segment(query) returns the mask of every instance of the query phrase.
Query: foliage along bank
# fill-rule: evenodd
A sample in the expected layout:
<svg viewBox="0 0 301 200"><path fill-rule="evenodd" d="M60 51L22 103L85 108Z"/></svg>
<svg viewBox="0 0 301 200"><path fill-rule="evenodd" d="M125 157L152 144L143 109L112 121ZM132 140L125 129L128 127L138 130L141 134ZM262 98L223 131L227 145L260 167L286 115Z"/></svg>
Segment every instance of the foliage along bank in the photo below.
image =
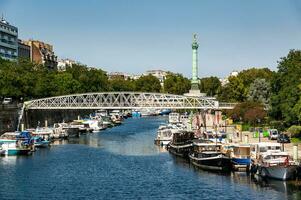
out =
<svg viewBox="0 0 301 200"><path fill-rule="evenodd" d="M223 86L217 77L208 77L200 79L200 91L210 96L215 96L218 100L226 102L240 102L235 109L227 114L235 120L250 123L267 122L276 126L289 127L292 125L300 125L301 117L301 50L291 50L286 57L280 58L276 72L272 71L267 68L251 68L239 72L237 76L232 76L228 77L227 83ZM11 97L18 100L23 99L23 100L78 93L113 91L130 91L153 92L161 92L173 94L183 94L188 92L190 88L190 80L180 74L176 74L169 72L165 79L162 87L159 80L151 75L142 76L136 80L117 78L109 80L106 72L100 69L92 68L82 65L73 65L62 72L56 71L50 71L41 65L38 65L25 60L21 60L17 62L11 62L6 60L0 59L0 97Z"/></svg>

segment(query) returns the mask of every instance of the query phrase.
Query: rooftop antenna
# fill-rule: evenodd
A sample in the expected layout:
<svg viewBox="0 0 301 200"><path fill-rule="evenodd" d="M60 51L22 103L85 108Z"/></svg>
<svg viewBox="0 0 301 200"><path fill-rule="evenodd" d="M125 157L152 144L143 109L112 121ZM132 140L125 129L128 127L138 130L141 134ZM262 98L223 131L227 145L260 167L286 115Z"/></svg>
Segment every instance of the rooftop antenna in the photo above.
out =
<svg viewBox="0 0 301 200"><path fill-rule="evenodd" d="M4 14L2 13L1 18L2 22L4 19Z"/></svg>

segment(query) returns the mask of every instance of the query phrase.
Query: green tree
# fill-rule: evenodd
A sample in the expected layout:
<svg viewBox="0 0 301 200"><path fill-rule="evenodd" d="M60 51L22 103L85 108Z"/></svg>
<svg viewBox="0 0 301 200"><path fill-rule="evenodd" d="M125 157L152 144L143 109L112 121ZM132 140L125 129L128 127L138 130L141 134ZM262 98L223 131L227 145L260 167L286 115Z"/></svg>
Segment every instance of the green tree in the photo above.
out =
<svg viewBox="0 0 301 200"><path fill-rule="evenodd" d="M232 102L242 102L247 100L251 84L256 80L254 79L264 79L269 83L274 73L267 68L249 68L251 69L244 70L240 72L239 72L237 76L230 76L228 79L228 83L224 86L223 86L219 95L218 94L218 99L225 101Z"/></svg>
<svg viewBox="0 0 301 200"><path fill-rule="evenodd" d="M264 79L258 79L260 78L256 79L255 79L253 83L250 86L248 97L249 102L250 101L253 101L262 103L266 105L269 103L270 91L270 86L268 82Z"/></svg>
<svg viewBox="0 0 301 200"><path fill-rule="evenodd" d="M216 77L210 76L212 77L208 77L200 79L200 91L207 94L207 96L215 96L220 92L221 88L221 84L218 78Z"/></svg>
<svg viewBox="0 0 301 200"><path fill-rule="evenodd" d="M72 74L72 77L80 83L79 91L77 91L81 93L90 92L97 92L108 91L109 89L109 84L107 76L105 72L100 69L92 68L90 68L86 67L88 66L75 64L76 65L72 65L72 67L67 67L67 68L66 72Z"/></svg>
<svg viewBox="0 0 301 200"><path fill-rule="evenodd" d="M294 124L298 124L298 117L299 113L297 113L298 109L298 102L300 99L301 92L298 86L301 82L301 50L291 50L286 57L281 58L278 65L278 71L273 77L271 84L271 93L272 91L271 99L270 108L271 106L270 112L270 116L277 120L284 120L285 124L287 127Z"/></svg>
<svg viewBox="0 0 301 200"><path fill-rule="evenodd" d="M112 91L134 91L134 81L132 80L125 80L124 78L118 77L120 78L115 78L109 81L110 86Z"/></svg>
<svg viewBox="0 0 301 200"><path fill-rule="evenodd" d="M136 91L145 92L160 92L161 88L160 82L157 78L152 75L145 75L147 76L142 76L138 79L135 82L135 89Z"/></svg>
<svg viewBox="0 0 301 200"><path fill-rule="evenodd" d="M222 101L233 102L242 102L246 100L246 96L247 92L246 88L241 79L237 77L232 76L227 80L229 81L221 90L221 92L219 96L218 95L218 99Z"/></svg>
<svg viewBox="0 0 301 200"><path fill-rule="evenodd" d="M164 92L171 94L176 94L181 95L188 92L191 86L190 80L185 77L182 77L184 76L180 74L168 73L164 81Z"/></svg>
<svg viewBox="0 0 301 200"><path fill-rule="evenodd" d="M241 79L246 87L248 87L253 83L255 79L264 79L268 82L270 82L273 75L273 73L270 69L266 68L250 68L248 69L240 71L237 77Z"/></svg>
<svg viewBox="0 0 301 200"><path fill-rule="evenodd" d="M55 89L56 89L54 93L56 95L62 95L78 93L78 92L80 88L80 83L76 80L73 78L72 74L71 74L67 72L62 72L64 73L59 73L54 76Z"/></svg>

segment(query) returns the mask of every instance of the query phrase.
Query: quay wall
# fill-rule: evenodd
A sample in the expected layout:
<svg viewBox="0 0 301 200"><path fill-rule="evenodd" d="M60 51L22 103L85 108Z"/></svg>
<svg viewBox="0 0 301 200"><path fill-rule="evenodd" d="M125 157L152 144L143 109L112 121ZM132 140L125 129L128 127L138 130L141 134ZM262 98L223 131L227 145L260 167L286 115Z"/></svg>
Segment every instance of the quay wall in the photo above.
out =
<svg viewBox="0 0 301 200"><path fill-rule="evenodd" d="M18 111L22 105L15 104L11 104L3 105L5 104L0 104L0 135L5 132L11 131L15 131L17 126L18 120Z"/></svg>
<svg viewBox="0 0 301 200"><path fill-rule="evenodd" d="M54 123L69 122L78 119L78 116L83 117L87 117L92 113L96 111L92 110L26 110L25 113L22 124L23 123L24 123L26 128L35 128L38 126L42 127L45 126L45 122L47 119L48 126L52 126Z"/></svg>
<svg viewBox="0 0 301 200"><path fill-rule="evenodd" d="M65 122L69 122L78 118L78 116L83 117L88 116L95 111L93 110L29 110L25 111L21 123L25 124L25 128L36 128L39 123L39 127L45 126L45 120L47 120L48 126L65 121ZM0 104L0 135L6 132L18 130L17 129L19 113L22 107L22 104L10 104L6 105Z"/></svg>

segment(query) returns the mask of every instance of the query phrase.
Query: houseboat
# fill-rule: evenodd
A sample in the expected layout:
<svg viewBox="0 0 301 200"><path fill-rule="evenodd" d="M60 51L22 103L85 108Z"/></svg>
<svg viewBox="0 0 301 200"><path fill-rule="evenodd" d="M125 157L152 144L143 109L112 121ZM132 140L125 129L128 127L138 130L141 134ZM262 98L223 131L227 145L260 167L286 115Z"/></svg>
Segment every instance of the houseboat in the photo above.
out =
<svg viewBox="0 0 301 200"><path fill-rule="evenodd" d="M230 157L223 153L222 152L222 144L213 143L212 141L208 140L198 139L200 140L195 140L193 143L193 151L189 154L190 162L197 167L201 168L201 169L214 171L225 172L230 172L232 168L232 163Z"/></svg>
<svg viewBox="0 0 301 200"><path fill-rule="evenodd" d="M226 149L226 154L230 155L234 171L235 170L244 170L249 171L249 170L251 163L251 146L246 144L236 144L234 145L225 145L224 144L223 149Z"/></svg>
<svg viewBox="0 0 301 200"><path fill-rule="evenodd" d="M177 156L185 158L189 158L188 156L191 151L193 147L193 145L194 133L189 131L179 130L175 132L174 131L173 136L171 141L167 146L167 148L169 152Z"/></svg>

